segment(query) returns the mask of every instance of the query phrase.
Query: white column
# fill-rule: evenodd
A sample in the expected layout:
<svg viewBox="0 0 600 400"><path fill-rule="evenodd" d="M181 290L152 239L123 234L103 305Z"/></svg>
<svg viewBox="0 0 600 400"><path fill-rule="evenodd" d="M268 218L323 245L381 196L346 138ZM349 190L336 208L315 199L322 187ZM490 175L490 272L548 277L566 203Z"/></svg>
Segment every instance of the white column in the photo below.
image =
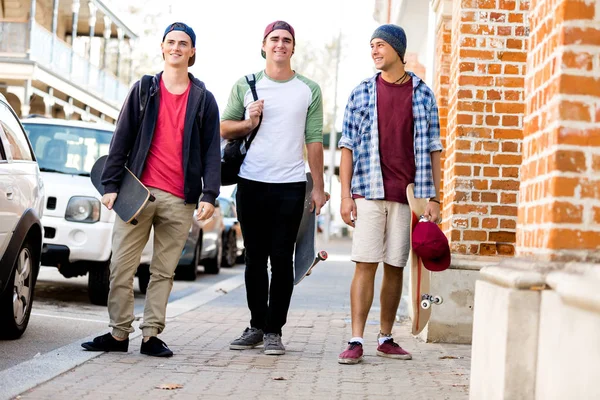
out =
<svg viewBox="0 0 600 400"><path fill-rule="evenodd" d="M122 56L124 37L124 30L120 27L117 28L118 41L117 56L116 77L119 78L121 77L121 72Z"/></svg>
<svg viewBox="0 0 600 400"><path fill-rule="evenodd" d="M31 54L33 31L35 23L36 13L36 0L31 0L30 14L29 25L29 31L28 52L28 56L31 60L32 57L32 54Z"/></svg>
<svg viewBox="0 0 600 400"><path fill-rule="evenodd" d="M75 51L74 53L75 40L77 36L78 24L79 13L80 5L80 0L73 0L71 9L72 13L72 35L71 48L72 46L71 53L71 69L70 67L71 74L73 73L74 61Z"/></svg>
<svg viewBox="0 0 600 400"><path fill-rule="evenodd" d="M109 41L111 37L111 31L112 23L111 19L107 16L105 16L104 19L104 30L103 34L104 40L104 44L103 57L102 61L101 68L106 69L109 67L107 62Z"/></svg>
<svg viewBox="0 0 600 400"><path fill-rule="evenodd" d="M95 35L95 27L97 20L97 6L90 0L88 4L89 12L90 15L88 20L89 28L89 41L87 51L87 57L89 61L91 59L91 55L92 41Z"/></svg>

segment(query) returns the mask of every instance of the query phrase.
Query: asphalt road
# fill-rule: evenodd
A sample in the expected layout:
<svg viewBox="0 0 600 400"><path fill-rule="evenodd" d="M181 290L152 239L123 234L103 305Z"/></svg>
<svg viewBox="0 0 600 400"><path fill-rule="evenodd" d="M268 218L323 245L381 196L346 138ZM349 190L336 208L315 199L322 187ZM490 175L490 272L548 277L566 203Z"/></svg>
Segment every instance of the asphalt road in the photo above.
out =
<svg viewBox="0 0 600 400"><path fill-rule="evenodd" d="M87 292L87 276L75 278L66 279L54 268L42 267L35 290L35 295L31 318L26 332L20 339L13 341L0 341L0 371L36 357L88 336L108 329L108 317L106 307L93 305L89 303ZM200 271L195 282L175 281L169 301L172 302L201 291L223 280L242 274L244 269L242 264L229 269L222 268L218 275L205 275ZM135 311L136 315L143 312L144 302L144 295L139 292L136 278L134 283L135 287Z"/></svg>

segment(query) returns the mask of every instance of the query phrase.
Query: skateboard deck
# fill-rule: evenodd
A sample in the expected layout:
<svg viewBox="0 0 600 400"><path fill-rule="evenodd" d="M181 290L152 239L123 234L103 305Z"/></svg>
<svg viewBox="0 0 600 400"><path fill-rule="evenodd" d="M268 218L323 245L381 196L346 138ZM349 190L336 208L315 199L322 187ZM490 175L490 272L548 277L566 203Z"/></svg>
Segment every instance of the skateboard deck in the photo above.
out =
<svg viewBox="0 0 600 400"><path fill-rule="evenodd" d="M133 225L137 224L137 217L143 210L148 203L154 201L154 197L145 185L125 166L125 170L117 198L112 208L120 218L125 222ZM91 181L100 194L104 195L104 187L101 182L101 175L103 171L107 156L102 156L94 164L91 171Z"/></svg>
<svg viewBox="0 0 600 400"><path fill-rule="evenodd" d="M313 186L313 182L311 174L307 172L307 182L304 203L304 210L297 236L294 257L294 284L296 285L312 272L312 270L319 262L327 259L327 253L323 251L316 252L316 235L317 231L316 216L315 210L310 211L312 201L311 194Z"/></svg>
<svg viewBox="0 0 600 400"><path fill-rule="evenodd" d="M425 211L427 203L427 199L418 199L414 197L414 184L409 184L407 188L407 196L412 216L410 236L410 248L408 264L410 267L410 284L409 288L410 300L409 311L412 322L412 334L416 335L422 331L428 322L431 314L431 307L425 308L421 307L422 296L429 293L430 289L430 276L431 272L424 267L421 260L412 249L412 231Z"/></svg>

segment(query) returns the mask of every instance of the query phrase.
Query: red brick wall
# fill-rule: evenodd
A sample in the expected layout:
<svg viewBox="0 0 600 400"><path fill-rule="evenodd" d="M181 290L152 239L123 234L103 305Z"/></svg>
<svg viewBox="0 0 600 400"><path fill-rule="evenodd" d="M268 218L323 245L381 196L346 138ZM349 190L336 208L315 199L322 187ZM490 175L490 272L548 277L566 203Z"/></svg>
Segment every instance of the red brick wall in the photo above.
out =
<svg viewBox="0 0 600 400"><path fill-rule="evenodd" d="M452 251L456 253L487 255L513 255L516 238L517 206L519 189L524 102L524 79L526 70L529 0L454 0L453 6L451 52L451 67L446 152L446 162L444 170L444 229L450 240Z"/></svg>
<svg viewBox="0 0 600 400"><path fill-rule="evenodd" d="M530 17L531 33L526 84L527 102L523 148L522 182L520 192L518 239L518 254L553 260L575 260L600 261L600 0L532 0Z"/></svg>
<svg viewBox="0 0 600 400"><path fill-rule="evenodd" d="M435 74L433 82L433 88L436 98L438 106L440 123L440 134L443 147L446 148L446 143L448 116L448 94L450 82L451 40L451 28L452 24L450 15L442 18L436 33L435 68ZM440 196L443 206L443 197L444 182L442 177L440 191ZM445 150L441 156L441 160L442 170L444 170L445 160ZM448 222L443 222L443 225Z"/></svg>

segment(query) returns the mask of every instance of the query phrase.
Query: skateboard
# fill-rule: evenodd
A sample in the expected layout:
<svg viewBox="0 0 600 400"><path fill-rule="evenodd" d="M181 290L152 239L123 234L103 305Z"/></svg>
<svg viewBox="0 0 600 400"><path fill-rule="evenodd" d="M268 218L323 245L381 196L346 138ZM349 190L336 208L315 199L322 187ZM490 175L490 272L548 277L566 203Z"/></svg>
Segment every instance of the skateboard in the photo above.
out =
<svg viewBox="0 0 600 400"><path fill-rule="evenodd" d="M133 225L137 224L137 217L143 210L149 202L155 201L155 199L146 186L142 184L140 180L125 166L125 171L118 195L112 208L122 220ZM104 195L104 187L101 182L101 177L107 157L102 155L94 164L91 171L91 181L100 194Z"/></svg>
<svg viewBox="0 0 600 400"><path fill-rule="evenodd" d="M313 186L313 182L311 174L307 173L307 180L304 204L304 209L300 226L297 235L294 258L294 285L298 284L307 276L311 274L313 268L321 261L325 261L328 257L327 252L322 250L317 252L316 247L316 235L317 231L316 216L315 210L310 211L312 203L311 193Z"/></svg>
<svg viewBox="0 0 600 400"><path fill-rule="evenodd" d="M443 300L442 296L434 296L429 293L431 272L425 268L421 260L412 249L412 232L414 228L420 221L421 217L425 211L427 203L427 199L419 199L414 197L414 184L409 184L407 188L407 197L411 212L411 222L410 239L411 245L408 263L410 267L410 284L409 289L411 302L409 309L412 322L412 334L416 335L422 331L429 321L431 314L431 304L437 305L442 304Z"/></svg>

